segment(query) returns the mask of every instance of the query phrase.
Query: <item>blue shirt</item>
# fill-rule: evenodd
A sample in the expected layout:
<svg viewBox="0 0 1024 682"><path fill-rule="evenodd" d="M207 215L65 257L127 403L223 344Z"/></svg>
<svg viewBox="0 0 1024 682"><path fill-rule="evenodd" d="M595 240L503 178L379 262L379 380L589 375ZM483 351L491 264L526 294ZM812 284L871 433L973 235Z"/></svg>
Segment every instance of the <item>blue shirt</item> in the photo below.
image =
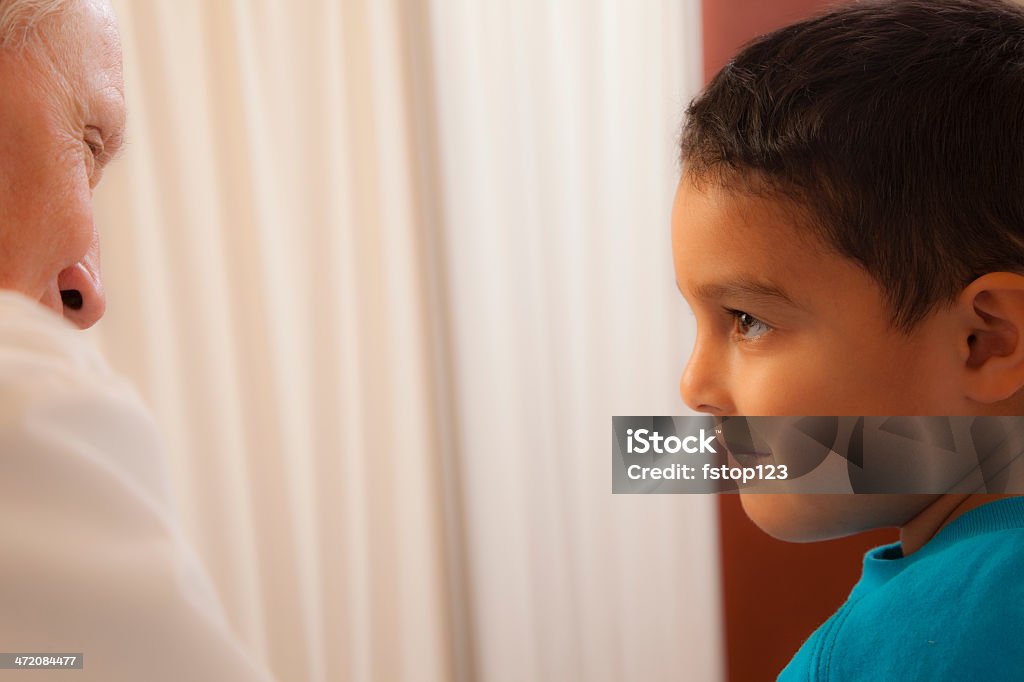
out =
<svg viewBox="0 0 1024 682"><path fill-rule="evenodd" d="M1024 680L1024 496L989 503L968 511L947 525L919 550L904 558L900 543L878 547L865 554L862 576L845 603L811 635L777 679L782 681L875 680Z"/></svg>

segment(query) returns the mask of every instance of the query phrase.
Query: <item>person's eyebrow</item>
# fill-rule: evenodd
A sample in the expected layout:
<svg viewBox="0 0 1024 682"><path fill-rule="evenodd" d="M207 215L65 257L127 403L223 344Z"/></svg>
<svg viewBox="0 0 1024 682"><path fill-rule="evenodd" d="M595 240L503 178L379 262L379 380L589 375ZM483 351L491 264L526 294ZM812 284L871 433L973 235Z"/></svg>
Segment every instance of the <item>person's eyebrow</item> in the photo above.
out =
<svg viewBox="0 0 1024 682"><path fill-rule="evenodd" d="M736 281L702 283L695 286L692 292L694 297L705 300L737 299L767 303L783 303L796 307L804 307L799 304L783 289L773 283L746 279L734 280Z"/></svg>

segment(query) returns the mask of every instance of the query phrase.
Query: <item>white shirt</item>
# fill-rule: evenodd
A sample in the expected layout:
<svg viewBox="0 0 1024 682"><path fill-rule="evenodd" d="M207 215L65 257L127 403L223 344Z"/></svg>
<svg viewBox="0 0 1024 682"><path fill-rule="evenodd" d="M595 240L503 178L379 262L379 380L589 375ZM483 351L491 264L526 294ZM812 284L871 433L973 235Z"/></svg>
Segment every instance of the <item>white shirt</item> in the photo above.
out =
<svg viewBox="0 0 1024 682"><path fill-rule="evenodd" d="M84 654L83 670L24 671L0 670L0 680L110 682L271 681L271 677L231 630L210 581L184 538L174 512L162 447L154 422L128 383L116 376L81 334L53 312L18 294L0 290L0 652Z"/></svg>

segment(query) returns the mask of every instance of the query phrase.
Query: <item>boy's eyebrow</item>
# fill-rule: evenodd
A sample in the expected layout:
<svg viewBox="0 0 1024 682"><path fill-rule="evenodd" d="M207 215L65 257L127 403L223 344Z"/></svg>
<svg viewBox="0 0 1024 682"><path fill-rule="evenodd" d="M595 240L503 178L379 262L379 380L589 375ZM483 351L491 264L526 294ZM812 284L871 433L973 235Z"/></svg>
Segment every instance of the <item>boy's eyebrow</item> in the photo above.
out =
<svg viewBox="0 0 1024 682"><path fill-rule="evenodd" d="M693 290L693 295L697 298L708 300L714 300L726 298L742 298L772 302L782 302L797 307L801 307L787 292L777 285L767 282L745 279L726 282L716 282L697 284Z"/></svg>

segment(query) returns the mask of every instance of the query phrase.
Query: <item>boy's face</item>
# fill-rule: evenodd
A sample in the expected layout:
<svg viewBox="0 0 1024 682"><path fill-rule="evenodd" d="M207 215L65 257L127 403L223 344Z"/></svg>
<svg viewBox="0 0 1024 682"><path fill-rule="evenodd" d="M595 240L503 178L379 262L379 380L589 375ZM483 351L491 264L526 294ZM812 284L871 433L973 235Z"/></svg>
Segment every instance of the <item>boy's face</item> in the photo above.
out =
<svg viewBox="0 0 1024 682"><path fill-rule="evenodd" d="M679 386L683 400L691 409L716 415L932 415L971 414L971 407L957 382L956 367L963 367L966 340L961 341L953 316L942 311L931 314L907 336L888 327L888 310L879 286L858 264L836 253L798 223L782 202L730 192L713 185L697 190L685 176L678 187L673 213L673 247L677 284L696 317L697 339ZM887 496L750 494L741 496L748 515L771 534L793 540L812 540L852 533L874 527L903 524L936 496L906 495Z"/></svg>

